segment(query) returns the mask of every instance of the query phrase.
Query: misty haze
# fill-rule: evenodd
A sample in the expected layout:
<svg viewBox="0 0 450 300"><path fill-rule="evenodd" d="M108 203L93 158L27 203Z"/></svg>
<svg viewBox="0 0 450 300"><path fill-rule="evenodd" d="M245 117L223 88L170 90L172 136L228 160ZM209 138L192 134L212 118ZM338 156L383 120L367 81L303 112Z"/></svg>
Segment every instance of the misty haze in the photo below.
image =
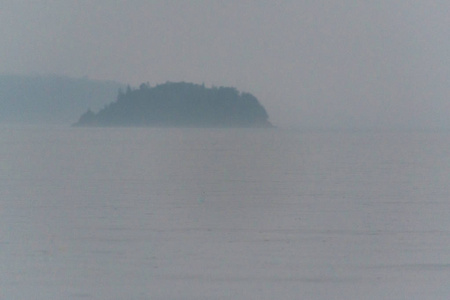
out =
<svg viewBox="0 0 450 300"><path fill-rule="evenodd" d="M448 299L450 275L449 195L450 189L449 20L450 3L433 1L271 1L108 1L5 1L0 7L0 61L0 276L0 298L9 299L369 299Z"/></svg>

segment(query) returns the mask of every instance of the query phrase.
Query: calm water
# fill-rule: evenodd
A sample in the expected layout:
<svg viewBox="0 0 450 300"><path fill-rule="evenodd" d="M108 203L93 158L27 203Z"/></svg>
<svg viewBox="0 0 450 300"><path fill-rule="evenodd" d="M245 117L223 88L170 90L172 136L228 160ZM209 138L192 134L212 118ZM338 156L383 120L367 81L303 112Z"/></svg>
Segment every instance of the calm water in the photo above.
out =
<svg viewBox="0 0 450 300"><path fill-rule="evenodd" d="M407 132L304 132L273 130L117 129L48 127L4 127L0 127L0 299L328 299L448 299L450 290L450 134Z"/></svg>

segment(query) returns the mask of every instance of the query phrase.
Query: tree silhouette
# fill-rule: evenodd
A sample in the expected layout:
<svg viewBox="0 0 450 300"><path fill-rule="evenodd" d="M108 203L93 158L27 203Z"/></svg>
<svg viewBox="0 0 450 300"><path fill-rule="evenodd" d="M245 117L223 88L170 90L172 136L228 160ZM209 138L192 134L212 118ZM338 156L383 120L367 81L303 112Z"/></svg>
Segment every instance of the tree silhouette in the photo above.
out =
<svg viewBox="0 0 450 300"><path fill-rule="evenodd" d="M181 82L176 83L168 82L151 88L149 84L141 84L137 90L128 86L125 93L119 91L117 101L106 106L96 114L89 110L83 114L75 125L82 126L149 126L172 127L184 126L191 127L271 127L266 110L253 95L246 93L239 93L237 89L231 87L207 88L203 85Z"/></svg>

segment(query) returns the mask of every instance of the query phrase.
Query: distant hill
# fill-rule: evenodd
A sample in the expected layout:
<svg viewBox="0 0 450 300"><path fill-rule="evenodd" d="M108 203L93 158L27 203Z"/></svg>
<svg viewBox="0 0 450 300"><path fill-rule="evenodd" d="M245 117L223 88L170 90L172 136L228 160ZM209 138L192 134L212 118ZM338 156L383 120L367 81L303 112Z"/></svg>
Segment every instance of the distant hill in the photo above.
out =
<svg viewBox="0 0 450 300"><path fill-rule="evenodd" d="M93 80L86 78L73 78L62 76L32 76L10 75L0 75L0 123L13 123L42 124L61 123L70 124L76 121L79 116L89 107L93 109L99 109L109 102L117 95L117 91L125 85L116 82Z"/></svg>
<svg viewBox="0 0 450 300"><path fill-rule="evenodd" d="M248 93L240 93L234 88L229 87L207 88L203 85L182 82L174 83L168 83L151 87L147 84L143 84L137 89L127 88L126 92L120 92L116 101L108 105L97 113L89 110L81 116L75 126L144 126L167 127L272 127L265 109L254 96Z"/></svg>

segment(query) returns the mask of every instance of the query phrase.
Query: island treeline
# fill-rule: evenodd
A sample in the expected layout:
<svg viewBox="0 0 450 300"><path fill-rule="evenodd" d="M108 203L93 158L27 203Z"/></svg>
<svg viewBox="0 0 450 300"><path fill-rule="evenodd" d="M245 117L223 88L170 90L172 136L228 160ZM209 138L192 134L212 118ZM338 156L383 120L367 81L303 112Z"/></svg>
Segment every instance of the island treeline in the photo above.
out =
<svg viewBox="0 0 450 300"><path fill-rule="evenodd" d="M217 87L207 88L203 85L181 82L175 83L170 82L152 87L148 84L143 84L137 89L127 88L125 92L119 91L116 101L106 106L97 113L89 110L81 116L75 126L143 126L166 127L272 127L267 112L255 97L249 93L240 93L235 88L227 87Z"/></svg>

